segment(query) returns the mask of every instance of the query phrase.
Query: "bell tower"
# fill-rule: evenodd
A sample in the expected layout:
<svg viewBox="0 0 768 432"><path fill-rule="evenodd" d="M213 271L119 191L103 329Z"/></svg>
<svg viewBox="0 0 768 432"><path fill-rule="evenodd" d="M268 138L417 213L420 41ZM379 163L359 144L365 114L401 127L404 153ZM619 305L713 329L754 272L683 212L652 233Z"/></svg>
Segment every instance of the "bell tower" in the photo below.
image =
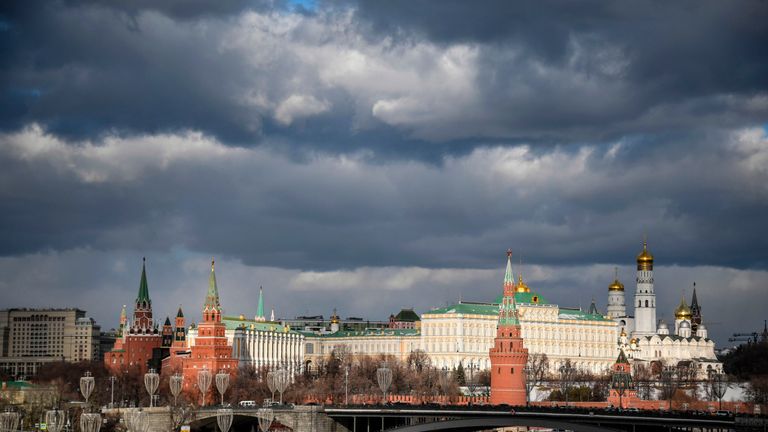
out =
<svg viewBox="0 0 768 432"><path fill-rule="evenodd" d="M649 336L656 333L656 323L657 325L656 313L653 270L654 257L647 249L647 240L643 241L643 249L637 257L637 268L636 279L637 285L634 302L635 306L635 329L634 336Z"/></svg>

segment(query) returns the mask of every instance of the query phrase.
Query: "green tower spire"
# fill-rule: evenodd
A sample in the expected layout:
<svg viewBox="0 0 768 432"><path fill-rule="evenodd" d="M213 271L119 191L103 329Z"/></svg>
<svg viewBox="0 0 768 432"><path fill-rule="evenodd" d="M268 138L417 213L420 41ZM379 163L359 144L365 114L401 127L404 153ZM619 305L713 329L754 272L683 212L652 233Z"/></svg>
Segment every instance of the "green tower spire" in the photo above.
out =
<svg viewBox="0 0 768 432"><path fill-rule="evenodd" d="M143 259L142 270L138 295L136 301L137 305L145 301L148 306L151 302L148 291L148 286L145 267L146 261L145 256Z"/></svg>
<svg viewBox="0 0 768 432"><path fill-rule="evenodd" d="M257 310L256 318L260 320L264 320L265 319L264 314L263 293L263 289L260 285L260 287Z"/></svg>
<svg viewBox="0 0 768 432"><path fill-rule="evenodd" d="M514 285L515 281L514 278L514 274L512 270L511 258L512 254L512 250L508 248L507 255L508 258L506 268L504 279L504 285Z"/></svg>
<svg viewBox="0 0 768 432"><path fill-rule="evenodd" d="M215 262L212 258L211 267L211 271L209 279L208 289L204 305L206 307L210 310L211 309L215 309L220 310L220 305L219 296L215 274L214 266Z"/></svg>

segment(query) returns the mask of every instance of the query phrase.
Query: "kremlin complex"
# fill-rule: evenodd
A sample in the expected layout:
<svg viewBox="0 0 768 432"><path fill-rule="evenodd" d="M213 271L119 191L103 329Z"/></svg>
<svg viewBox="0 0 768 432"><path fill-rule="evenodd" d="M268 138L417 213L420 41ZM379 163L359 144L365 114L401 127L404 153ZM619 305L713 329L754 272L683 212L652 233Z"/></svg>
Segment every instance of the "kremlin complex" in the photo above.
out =
<svg viewBox="0 0 768 432"><path fill-rule="evenodd" d="M137 366L142 372L152 368L164 373L183 373L185 386L193 385L201 369L236 375L239 367L247 365L269 369L284 369L293 374L312 370L334 352L345 351L350 357L387 355L405 361L413 351L422 350L436 369L449 370L459 367L489 371L491 379L490 404L526 404L526 367L531 357L547 355L550 376L556 376L565 367L596 375L610 374L628 376L635 365L658 371L663 367L683 365L692 368L697 376L704 377L713 372L722 372L722 365L715 356L713 340L709 339L694 285L690 306L683 297L675 310L673 324L658 320L653 271L653 258L645 241L637 258L636 289L633 298L625 297L625 286L617 278L607 287L607 313L601 313L593 301L588 310L553 304L525 283L519 272L516 278L512 265L512 252L508 251L501 296L490 302L463 302L427 311L418 316L413 310L405 309L385 322L364 322L358 318L341 319L335 312L327 322L322 316L280 320L265 317L263 291L259 290L257 311L253 318L225 315L220 299L213 260L205 296L200 289L202 319L196 324L187 322L180 306L173 323L167 317L162 326L154 319L145 263L142 267L138 292L130 321L123 306L117 340L113 349L104 355L106 366L114 370Z"/></svg>

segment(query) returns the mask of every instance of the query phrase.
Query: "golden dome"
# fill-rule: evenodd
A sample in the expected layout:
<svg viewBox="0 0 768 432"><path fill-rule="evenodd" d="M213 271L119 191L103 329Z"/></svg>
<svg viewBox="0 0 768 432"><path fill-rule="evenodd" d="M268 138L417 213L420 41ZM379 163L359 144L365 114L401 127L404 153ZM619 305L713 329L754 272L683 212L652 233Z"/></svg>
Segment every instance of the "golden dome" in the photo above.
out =
<svg viewBox="0 0 768 432"><path fill-rule="evenodd" d="M609 291L624 291L624 285L617 279L615 279L613 283L609 285Z"/></svg>
<svg viewBox="0 0 768 432"><path fill-rule="evenodd" d="M530 288L524 283L522 277L522 273L519 274L518 282L516 286L516 292L526 293L530 293Z"/></svg>
<svg viewBox="0 0 768 432"><path fill-rule="evenodd" d="M637 270L653 270L653 260L654 260L653 256L647 249L647 242L645 239L643 242L643 249L639 255L638 253L637 260Z"/></svg>
<svg viewBox="0 0 768 432"><path fill-rule="evenodd" d="M675 311L675 318L679 320L691 320L692 316L691 310L686 303L683 296L679 305Z"/></svg>
<svg viewBox="0 0 768 432"><path fill-rule="evenodd" d="M624 337L628 335L627 334L624 327L622 327L620 336Z"/></svg>

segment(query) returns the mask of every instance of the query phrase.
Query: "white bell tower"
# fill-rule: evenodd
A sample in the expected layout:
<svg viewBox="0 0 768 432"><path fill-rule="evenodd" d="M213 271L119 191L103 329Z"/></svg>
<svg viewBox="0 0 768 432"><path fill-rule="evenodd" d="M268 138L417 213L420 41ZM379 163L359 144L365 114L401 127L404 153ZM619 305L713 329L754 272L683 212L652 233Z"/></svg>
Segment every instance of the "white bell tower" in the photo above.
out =
<svg viewBox="0 0 768 432"><path fill-rule="evenodd" d="M637 257L637 278L636 276L637 287L634 301L635 309L635 327L634 336L649 336L656 333L656 313L653 270L653 256L647 251L647 241L644 239L642 252Z"/></svg>

